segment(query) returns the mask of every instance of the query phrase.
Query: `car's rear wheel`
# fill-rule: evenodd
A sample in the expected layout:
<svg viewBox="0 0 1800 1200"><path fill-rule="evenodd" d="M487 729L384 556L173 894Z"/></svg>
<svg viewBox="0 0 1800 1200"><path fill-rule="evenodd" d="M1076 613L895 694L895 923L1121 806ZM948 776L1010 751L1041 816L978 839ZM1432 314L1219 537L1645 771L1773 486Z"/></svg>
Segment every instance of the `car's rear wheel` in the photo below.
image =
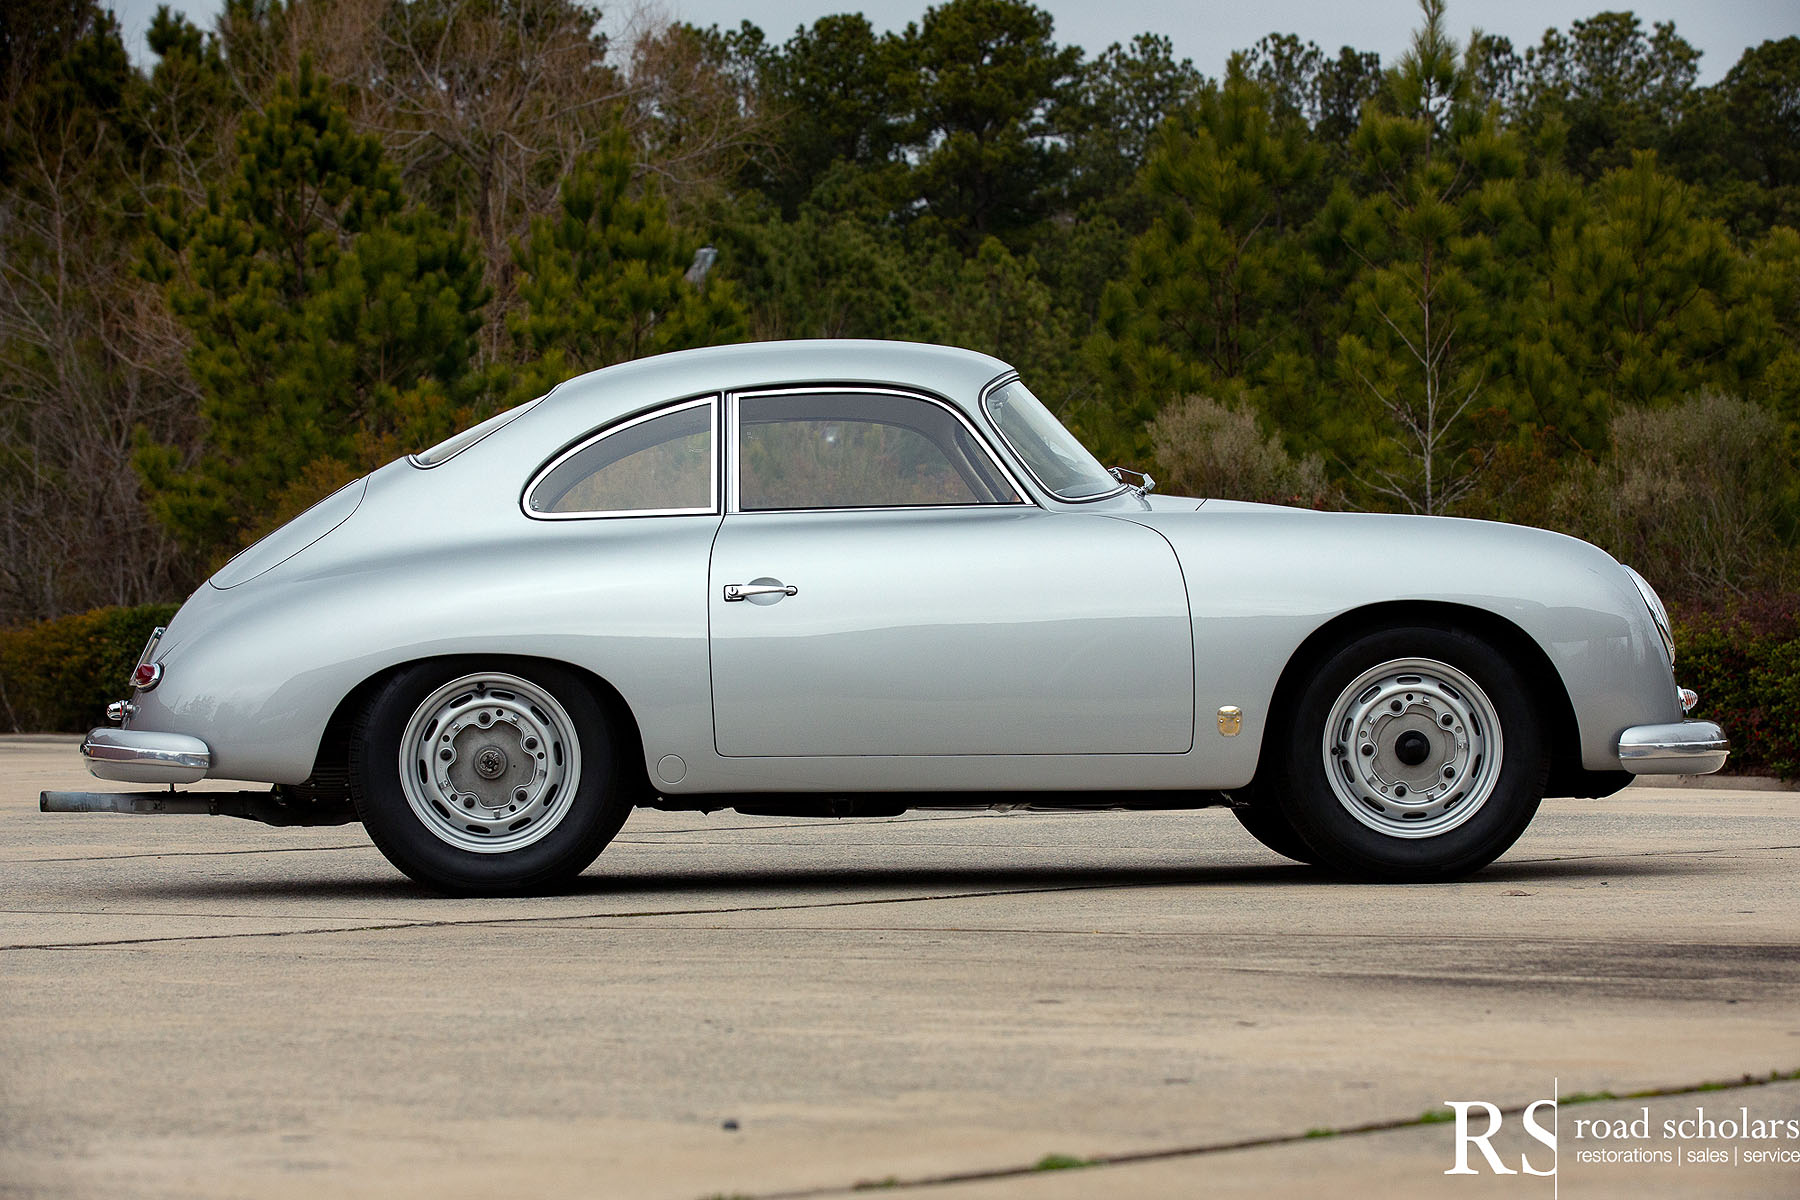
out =
<svg viewBox="0 0 1800 1200"><path fill-rule="evenodd" d="M1282 814L1321 865L1366 879L1421 881L1459 877L1485 866L1507 850L1525 830L1544 794L1549 764L1545 735L1523 675L1509 658L1469 631L1450 627L1418 627L1371 632L1342 644L1318 665L1283 724L1277 786Z"/></svg>
<svg viewBox="0 0 1800 1200"><path fill-rule="evenodd" d="M605 714L589 689L570 671L552 664L437 660L408 667L382 685L370 699L350 740L352 797L373 841L395 866L421 883L457 894L501 894L548 890L568 881L588 866L616 833L630 811Z"/></svg>

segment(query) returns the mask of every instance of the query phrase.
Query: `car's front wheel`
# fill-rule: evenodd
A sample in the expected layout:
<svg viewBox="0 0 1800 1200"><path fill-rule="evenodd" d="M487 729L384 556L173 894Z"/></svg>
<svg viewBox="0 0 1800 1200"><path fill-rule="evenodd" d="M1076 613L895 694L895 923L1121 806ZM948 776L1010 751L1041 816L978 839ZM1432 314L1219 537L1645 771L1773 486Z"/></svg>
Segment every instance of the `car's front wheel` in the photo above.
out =
<svg viewBox="0 0 1800 1200"><path fill-rule="evenodd" d="M350 740L351 795L372 839L393 865L421 883L455 894L502 894L549 890L581 873L610 841L630 812L604 711L584 682L564 668L542 662L486 664L463 660L435 660L406 668L380 686L365 707Z"/></svg>
<svg viewBox="0 0 1800 1200"><path fill-rule="evenodd" d="M1278 855L1309 865L1315 864L1318 858L1294 828L1285 811L1274 798L1258 795L1254 789L1249 789L1243 798L1235 797L1231 810L1245 830L1264 846Z"/></svg>
<svg viewBox="0 0 1800 1200"><path fill-rule="evenodd" d="M1416 627L1372 632L1343 643L1320 662L1283 724L1275 784L1285 817L1321 865L1355 876L1390 881L1423 881L1459 877L1485 866L1509 848L1524 831L1543 797L1549 763L1543 725L1530 703L1526 680L1510 659L1467 630L1450 627Z"/></svg>

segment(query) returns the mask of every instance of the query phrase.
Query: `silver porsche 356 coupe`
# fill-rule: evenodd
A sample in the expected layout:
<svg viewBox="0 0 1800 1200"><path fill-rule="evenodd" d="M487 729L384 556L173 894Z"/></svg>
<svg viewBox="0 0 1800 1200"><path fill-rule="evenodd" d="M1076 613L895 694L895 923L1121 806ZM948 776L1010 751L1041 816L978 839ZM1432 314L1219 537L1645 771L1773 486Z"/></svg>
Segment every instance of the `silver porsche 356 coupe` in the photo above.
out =
<svg viewBox="0 0 1800 1200"><path fill-rule="evenodd" d="M807 816L886 815L924 804L1160 808L1226 805L1272 850L1344 875L1385 880L1449 879L1479 869L1514 844L1544 795L1608 795L1638 774L1715 772L1728 752L1718 725L1683 718L1695 697L1676 685L1667 615L1648 583L1591 544L1537 529L1451 519L1340 513L1153 495L1098 464L1000 360L961 350L890 342L760 343L663 355L591 373L348 486L230 561L149 642L123 699L81 748L96 776L166 786L211 777L275 785L247 792L45 793L46 811L213 812L287 825L360 822L401 871L449 893L515 892L553 887L587 868L636 806Z"/></svg>

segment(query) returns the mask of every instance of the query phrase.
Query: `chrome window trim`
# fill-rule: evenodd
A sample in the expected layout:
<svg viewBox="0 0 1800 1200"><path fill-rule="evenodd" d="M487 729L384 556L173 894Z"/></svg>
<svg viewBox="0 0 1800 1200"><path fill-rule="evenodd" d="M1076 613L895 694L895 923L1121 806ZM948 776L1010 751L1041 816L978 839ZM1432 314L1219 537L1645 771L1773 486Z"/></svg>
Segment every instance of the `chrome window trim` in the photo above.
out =
<svg viewBox="0 0 1800 1200"><path fill-rule="evenodd" d="M862 512L946 511L1010 509L1038 507L1029 490L1021 486L1018 478L979 430L957 406L937 396L914 390L865 384L823 383L759 388L727 393L729 453L727 457L727 514L732 515L803 514ZM741 503L741 429L740 400L772 396L845 394L890 396L921 401L940 407L957 420L1019 500L931 505L824 506L820 507L742 510Z"/></svg>
<svg viewBox="0 0 1800 1200"><path fill-rule="evenodd" d="M519 501L521 509L528 518L541 521L608 520L623 518L716 515L720 514L720 394L710 393L648 410L593 432L559 453L535 472L523 489ZM700 406L710 408L710 459L708 468L709 504L704 507L649 509L604 509L557 513L532 510L530 499L537 487L555 470L569 459L608 437L652 420Z"/></svg>
<svg viewBox="0 0 1800 1200"><path fill-rule="evenodd" d="M1111 490L1087 496L1075 497L1066 496L1047 485L1037 474L1026 457L1011 442L988 406L989 399L994 392L1012 382L1021 381L1019 371L1008 371L984 386L981 391L979 401L983 415L993 427L998 438L1041 491L1061 502L1072 504L1087 504L1121 495L1131 489L1122 480Z"/></svg>

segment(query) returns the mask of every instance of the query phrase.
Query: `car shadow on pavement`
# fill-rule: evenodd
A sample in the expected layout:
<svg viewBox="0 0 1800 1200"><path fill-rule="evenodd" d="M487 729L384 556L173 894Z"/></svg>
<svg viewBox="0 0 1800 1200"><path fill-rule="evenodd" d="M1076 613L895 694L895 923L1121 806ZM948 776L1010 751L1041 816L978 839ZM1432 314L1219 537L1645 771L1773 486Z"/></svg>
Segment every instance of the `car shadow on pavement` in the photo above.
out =
<svg viewBox="0 0 1800 1200"><path fill-rule="evenodd" d="M909 868L882 866L736 869L675 874L591 871L574 881L564 894L677 894L708 891L814 891L818 892L916 890L965 892L1279 885L1366 890L1384 888L1429 888L1586 877L1600 880L1705 874L1706 865L1690 861L1618 859L1614 858L1496 865L1454 884L1385 884L1357 881L1297 863L1260 863L1179 867L953 867Z"/></svg>
<svg viewBox="0 0 1800 1200"><path fill-rule="evenodd" d="M1145 888L1296 887L1372 892L1392 888L1460 888L1553 881L1627 882L1633 879L1716 874L1726 863L1693 858L1593 858L1498 864L1454 884L1374 884L1343 879L1298 863L1255 863L1185 867L1120 867L1066 866L1018 867L946 866L922 868L885 865L783 867L775 864L749 869L658 871L645 869L607 870L604 862L547 898L668 896L721 908L766 904L803 906L809 903L882 902L916 897ZM330 876L314 873L302 878L185 879L117 886L109 894L147 899L370 900L441 899L441 894L399 876ZM523 903L540 897L488 899L485 903Z"/></svg>

